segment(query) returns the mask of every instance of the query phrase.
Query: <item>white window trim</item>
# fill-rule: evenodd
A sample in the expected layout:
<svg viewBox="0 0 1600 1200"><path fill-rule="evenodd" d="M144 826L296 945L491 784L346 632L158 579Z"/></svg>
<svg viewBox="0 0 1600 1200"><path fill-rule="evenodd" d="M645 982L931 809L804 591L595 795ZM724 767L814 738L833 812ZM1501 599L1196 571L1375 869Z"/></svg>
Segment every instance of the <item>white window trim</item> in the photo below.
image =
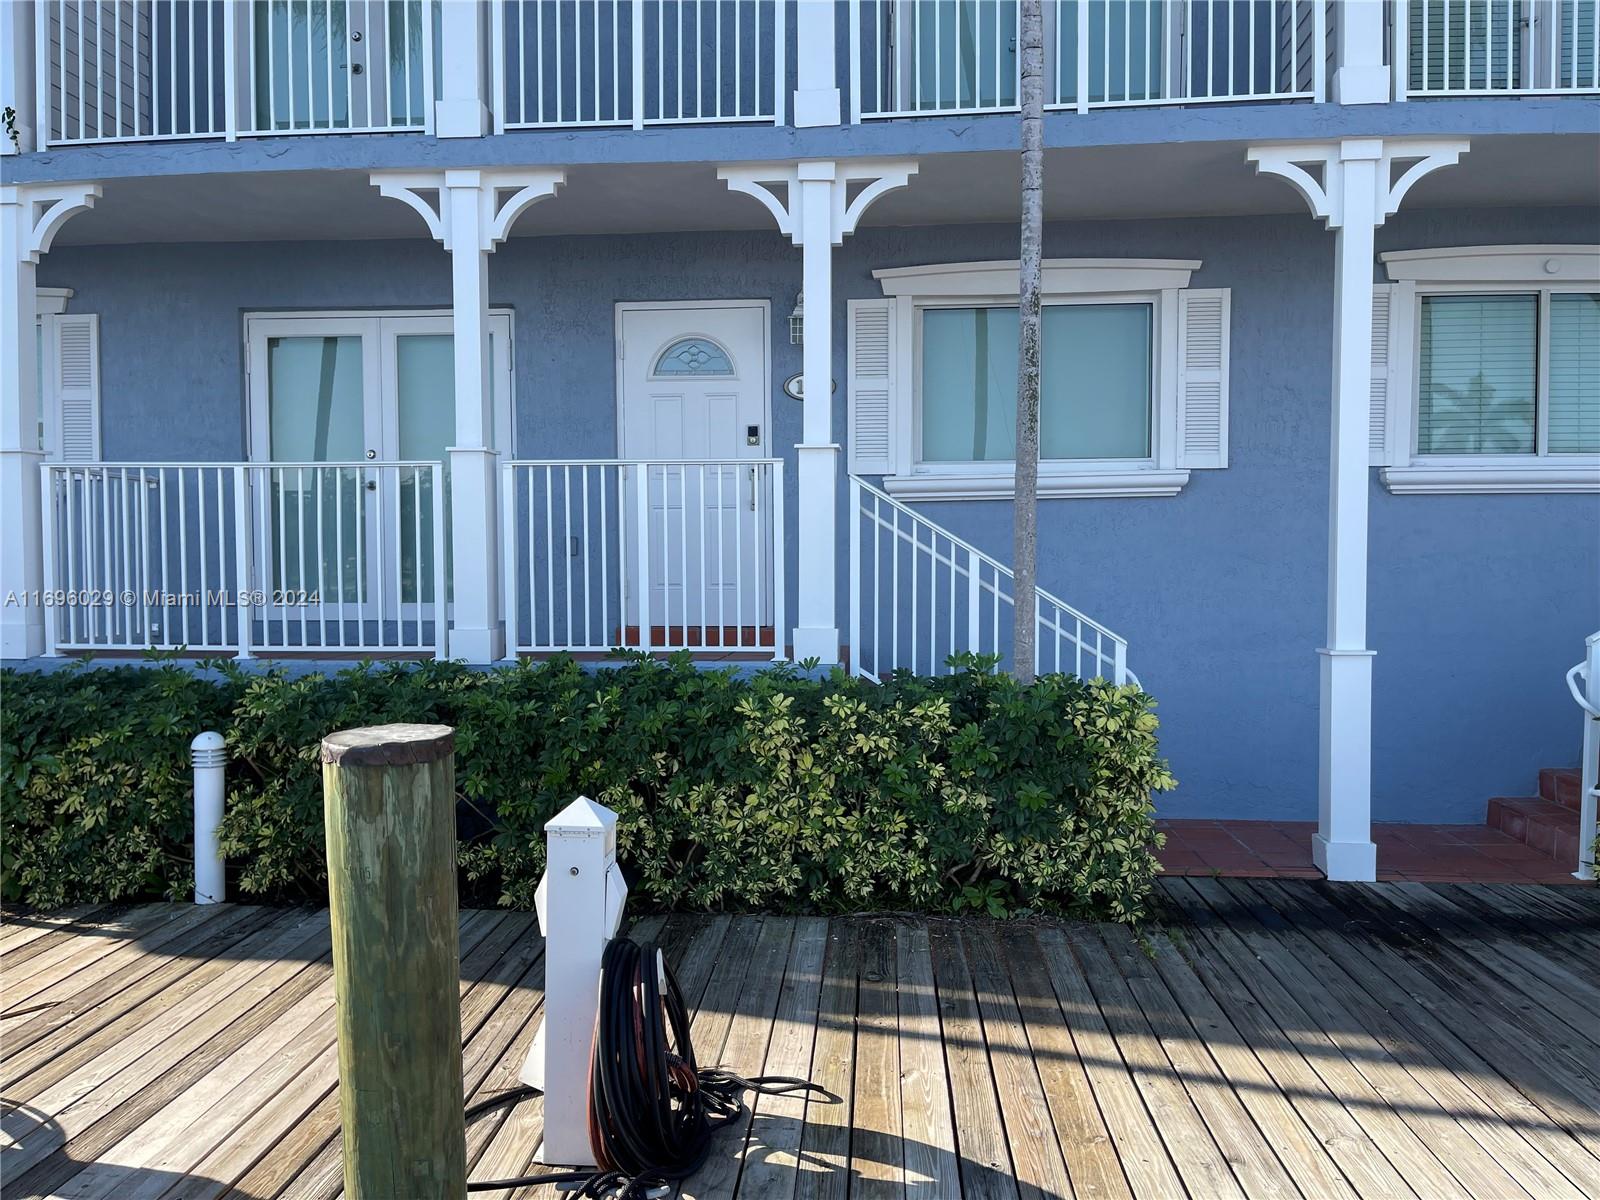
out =
<svg viewBox="0 0 1600 1200"><path fill-rule="evenodd" d="M1557 454L1445 456L1421 455L1416 452L1420 377L1420 307L1423 296L1452 294L1539 293L1539 360L1536 382L1537 444L1543 446L1548 415L1548 296L1559 293L1600 291L1600 246L1562 245L1513 245L1465 247L1384 253L1380 257L1396 289L1391 317L1399 336L1392 337L1391 379L1396 384L1389 408L1391 430L1399 434L1398 463L1379 471L1384 486L1394 494L1515 494L1600 493L1600 454Z"/></svg>
<svg viewBox="0 0 1600 1200"><path fill-rule="evenodd" d="M1040 460L1037 492L1041 498L1096 497L1166 497L1178 494L1189 482L1190 471L1178 465L1178 294L1201 264L1199 260L1046 259L1042 276L1043 304L1146 303L1152 306L1151 456L1134 460ZM885 295L893 299L898 378L911 382L901 393L894 429L897 462L910 465L884 478L884 489L892 496L918 500L1010 499L1016 490L1013 462L921 462L921 313L931 308L1017 305L1018 262L1011 260L884 269L873 272Z"/></svg>

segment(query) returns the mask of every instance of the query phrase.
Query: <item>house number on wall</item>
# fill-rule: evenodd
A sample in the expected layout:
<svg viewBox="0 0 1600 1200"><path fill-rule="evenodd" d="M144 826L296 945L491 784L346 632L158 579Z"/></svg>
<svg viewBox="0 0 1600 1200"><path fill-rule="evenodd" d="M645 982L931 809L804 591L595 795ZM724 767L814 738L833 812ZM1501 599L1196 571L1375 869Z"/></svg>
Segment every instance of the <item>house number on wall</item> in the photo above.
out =
<svg viewBox="0 0 1600 1200"><path fill-rule="evenodd" d="M788 397L797 400L803 400L803 374L795 374L784 381L783 390ZM837 393L837 380L830 380L831 391Z"/></svg>

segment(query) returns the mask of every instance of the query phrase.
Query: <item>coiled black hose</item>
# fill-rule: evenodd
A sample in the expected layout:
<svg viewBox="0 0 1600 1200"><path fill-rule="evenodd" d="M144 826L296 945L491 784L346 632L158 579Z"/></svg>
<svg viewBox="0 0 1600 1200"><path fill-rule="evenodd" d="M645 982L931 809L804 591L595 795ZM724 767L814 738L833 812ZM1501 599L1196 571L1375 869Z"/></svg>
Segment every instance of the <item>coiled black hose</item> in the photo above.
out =
<svg viewBox="0 0 1600 1200"><path fill-rule="evenodd" d="M744 1093L779 1095L806 1093L834 1104L839 1099L814 1083L795 1077L766 1076L748 1079L720 1069L697 1067L690 1036L689 1017L680 989L653 944L613 938L604 949L588 1091L590 1143L598 1167L594 1169L468 1183L468 1191L501 1190L534 1184L579 1183L578 1197L611 1200L643 1200L650 1190L690 1176L706 1161L715 1132L745 1115ZM533 1095L536 1089L519 1087L468 1108L467 1119Z"/></svg>

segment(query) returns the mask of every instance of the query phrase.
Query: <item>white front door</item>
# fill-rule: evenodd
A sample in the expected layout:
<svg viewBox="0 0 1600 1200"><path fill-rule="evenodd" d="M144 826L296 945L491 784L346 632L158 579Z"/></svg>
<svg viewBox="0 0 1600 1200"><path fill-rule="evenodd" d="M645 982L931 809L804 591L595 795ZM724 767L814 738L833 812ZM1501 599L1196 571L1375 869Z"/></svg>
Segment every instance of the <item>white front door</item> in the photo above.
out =
<svg viewBox="0 0 1600 1200"><path fill-rule="evenodd" d="M653 629L652 644L747 646L771 620L770 557L772 552L770 474L739 462L771 457L767 305L763 302L708 302L699 304L618 306L619 457L625 460L669 460L631 473L626 494L634 498L643 474L648 496L648 609L641 615L637 520L627 529L628 620L637 627L645 618Z"/></svg>

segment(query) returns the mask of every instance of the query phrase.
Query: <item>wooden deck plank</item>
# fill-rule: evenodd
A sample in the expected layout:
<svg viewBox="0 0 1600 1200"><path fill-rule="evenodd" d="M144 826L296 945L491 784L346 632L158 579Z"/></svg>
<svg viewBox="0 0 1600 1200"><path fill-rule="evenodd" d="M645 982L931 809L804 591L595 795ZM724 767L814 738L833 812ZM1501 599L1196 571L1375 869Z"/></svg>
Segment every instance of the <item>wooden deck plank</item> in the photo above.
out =
<svg viewBox="0 0 1600 1200"><path fill-rule="evenodd" d="M134 908L114 920L95 925L88 937L65 930L59 935L63 940L20 962L6 963L0 974L0 1012L9 1013L25 1006L32 997L89 967L102 958L177 918L183 911L175 904L153 904Z"/></svg>
<svg viewBox="0 0 1600 1200"><path fill-rule="evenodd" d="M1329 979L1332 988L1441 1107L1453 1117L1516 1184L1535 1196L1577 1198L1576 1190L1554 1165L1502 1118L1493 1105L1480 1095L1496 1077L1493 1069L1448 1031L1437 1009L1419 1006L1413 997L1393 986L1387 974L1375 963L1364 959L1318 905L1302 905L1296 895L1258 888L1301 931L1293 935L1315 943L1344 972Z"/></svg>
<svg viewBox="0 0 1600 1200"><path fill-rule="evenodd" d="M1045 927L1035 931L1036 944L1066 1025L1070 1031L1130 1188L1135 1196L1177 1196L1186 1194L1177 1169L1097 1003L1061 929Z"/></svg>
<svg viewBox="0 0 1600 1200"><path fill-rule="evenodd" d="M1068 941L1104 1019L1179 1172L1191 1193L1215 1197L1240 1197L1244 1194L1227 1157L1220 1151L1204 1117L1179 1079L1175 1076L1159 1042L1129 991L1126 982L1092 928L1076 927L1067 932Z"/></svg>
<svg viewBox="0 0 1600 1200"><path fill-rule="evenodd" d="M942 1029L932 964L928 927L922 920L903 922L896 937L901 1098L906 1194L909 1200L960 1200L958 1158L948 1079L942 1047Z"/></svg>
<svg viewBox="0 0 1600 1200"><path fill-rule="evenodd" d="M1267 1073L1275 1090L1284 1097L1360 1196L1409 1196L1414 1194L1372 1138L1303 1055L1295 1038L1274 1018L1292 1011L1275 1003L1276 997L1289 998L1270 978L1264 982L1261 1001L1205 941L1199 931L1187 924L1169 930L1156 944L1156 965L1171 990L1182 997L1190 1017L1221 1014Z"/></svg>
<svg viewBox="0 0 1600 1200"><path fill-rule="evenodd" d="M849 1150L852 1200L891 1200L904 1194L904 1164L898 1026L898 1002L895 983L897 931L893 921L874 919L863 922L857 944L858 1002Z"/></svg>
<svg viewBox="0 0 1600 1200"><path fill-rule="evenodd" d="M197 911L216 914L188 931L187 935L165 948L162 955L141 956L87 988L28 1017L5 1022L5 1059L0 1065L0 1087L10 1088L36 1064L47 1060L67 1044L76 1045L113 1020L162 992L172 980L198 967L281 915L270 910L237 906L207 906ZM54 1044L25 1055L42 1039L54 1036Z"/></svg>
<svg viewBox="0 0 1600 1200"><path fill-rule="evenodd" d="M695 1047L700 1068L720 1067L747 1078L761 1073L774 1027L795 929L794 919L785 917L765 917L744 979L732 1002L734 1010L725 1041L713 1057L703 1057L698 1042ZM683 1182L677 1193L687 1200L711 1200L732 1195L737 1182L750 1123L749 1108L743 1117L715 1135L707 1160L695 1174Z"/></svg>
<svg viewBox="0 0 1600 1200"><path fill-rule="evenodd" d="M930 927L930 947L944 1033L944 1049L958 1139L958 1171L964 1200L1017 1200L1019 1191L1006 1137L973 984L957 924L942 921Z"/></svg>
<svg viewBox="0 0 1600 1200"><path fill-rule="evenodd" d="M1137 944L1126 927L1101 925L1096 930L1127 985L1128 992L1224 1155L1243 1191L1249 1196L1296 1197L1310 1184L1313 1195L1328 1195L1326 1172L1299 1184L1293 1180L1295 1156L1280 1158L1270 1134L1274 1126L1257 1124L1253 1107L1247 1104L1237 1083L1230 1089L1227 1077L1154 967L1154 946Z"/></svg>
<svg viewBox="0 0 1600 1200"><path fill-rule="evenodd" d="M810 1076L829 923L821 917L800 918L795 925L776 1016L761 1074L805 1078ZM752 1114L742 1156L742 1168L734 1188L723 1195L738 1195L765 1200L792 1200L799 1168L799 1153L808 1100L806 1096L756 1096L749 1098Z"/></svg>
<svg viewBox="0 0 1600 1200"><path fill-rule="evenodd" d="M0 962L29 942L50 933L61 931L98 913L104 906L96 904L83 904L43 913L28 913L0 912Z"/></svg>
<svg viewBox="0 0 1600 1200"><path fill-rule="evenodd" d="M1541 1107L1551 1102L1536 1089L1528 1094L1503 1072L1523 1070L1523 1062L1515 1047L1502 1048L1493 1036L1465 1039L1453 1031L1481 1028L1481 1020L1424 979L1417 978L1404 957L1388 946L1365 938L1353 940L1336 934L1332 922L1339 918L1302 904L1293 894L1274 892L1279 905L1371 992L1374 1006L1364 1012L1376 1028L1378 1011L1400 1031L1396 1046L1424 1048L1442 1068L1428 1073L1427 1086L1505 1167L1508 1173L1538 1189L1533 1194L1564 1195L1567 1185L1552 1173L1552 1165L1573 1181L1600 1174L1600 1160L1593 1154L1593 1128L1575 1138ZM1365 899L1362 893L1350 891L1343 897L1353 903Z"/></svg>
<svg viewBox="0 0 1600 1200"><path fill-rule="evenodd" d="M858 1006L857 942L858 928L853 922L837 921L829 925L815 1038L809 1078L842 1101L834 1105L807 1104L801 1137L800 1163L793 1192L797 1200L844 1200L848 1195L850 1135L853 1099L853 1062Z"/></svg>
<svg viewBox="0 0 1600 1200"><path fill-rule="evenodd" d="M1137 939L1123 927L1046 922L679 916L636 923L638 935L658 934L687 996L701 1065L817 1078L845 1103L765 1096L715 1144L707 1166L681 1189L681 1200L866 1200L870 1197L1211 1198L1219 1178L1251 1197L1446 1196L1600 1197L1600 1046L1583 1020L1598 991L1583 952L1600 919L1594 899L1545 898L1542 890L1166 879L1172 925ZM332 990L324 915L229 906L96 908L89 923L48 919L8 934L33 966L11 994L47 1007L9 1019L0 1074L40 1110L10 1109L0 1123L23 1143L0 1148L7 1193L107 1200L335 1200L342 1188ZM463 913L461 1000L464 1085L474 1101L513 1086L542 1013L543 955L531 914ZM528 1173L542 1137L542 1100L535 1096L476 1120L467 1132L473 1178ZM554 1200L547 1184L499 1200Z"/></svg>
<svg viewBox="0 0 1600 1200"><path fill-rule="evenodd" d="M1374 1144L1382 1150L1396 1176L1421 1197L1466 1197L1462 1186L1407 1123L1302 1004L1301 984L1284 984L1258 955L1252 943L1234 931L1195 889L1195 878L1165 880L1164 887L1170 897L1184 900L1185 917L1207 951L1226 964L1271 1017Z"/></svg>
<svg viewBox="0 0 1600 1200"><path fill-rule="evenodd" d="M1503 1200L1526 1193L1473 1137L1470 1130L1456 1119L1454 1109L1427 1089L1439 1066L1421 1047L1409 1051L1387 1014L1319 948L1300 936L1286 920L1241 881L1190 880L1216 911L1227 913L1230 922L1278 980L1302 997L1308 1012L1456 1180L1461 1189L1480 1200Z"/></svg>
<svg viewBox="0 0 1600 1200"><path fill-rule="evenodd" d="M964 929L961 941L970 971L1007 1144L1020 1194L1026 1200L1049 1200L1054 1197L1076 1196L1022 1021L1011 978L998 951L997 928L986 924Z"/></svg>

